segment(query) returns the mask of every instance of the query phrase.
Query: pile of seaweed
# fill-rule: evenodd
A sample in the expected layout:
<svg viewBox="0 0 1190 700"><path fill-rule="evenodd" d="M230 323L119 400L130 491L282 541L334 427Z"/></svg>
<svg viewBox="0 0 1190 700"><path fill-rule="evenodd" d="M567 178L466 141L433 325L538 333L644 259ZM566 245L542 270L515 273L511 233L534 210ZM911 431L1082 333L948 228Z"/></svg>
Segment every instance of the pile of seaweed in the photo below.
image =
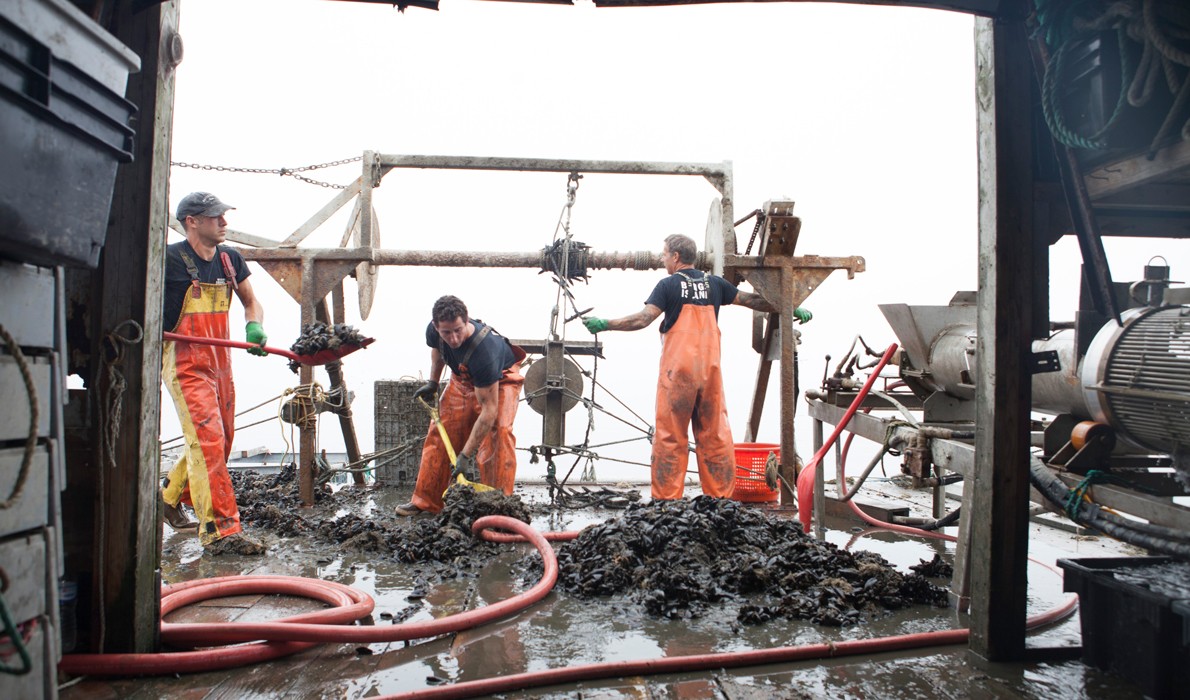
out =
<svg viewBox="0 0 1190 700"><path fill-rule="evenodd" d="M626 596L643 606L650 615L668 618L690 618L702 616L712 605L738 604L737 621L754 624L777 618L810 620L820 625L851 626L870 616L914 604L947 606L947 591L917 574L901 574L879 555L867 552L853 553L805 535L796 521L774 517L730 500L700 496L690 500L658 501L630 506L620 517L586 528L578 538L557 548L560 588L581 597ZM523 563L530 574L535 574L532 560Z"/></svg>
<svg viewBox="0 0 1190 700"><path fill-rule="evenodd" d="M316 488L314 509L302 509L297 468L291 464L275 475L261 475L255 472L233 473L232 478L242 521L248 525L265 529L284 537L310 537L317 543L334 545L336 549L386 555L403 562L444 562L459 568L477 568L487 561L498 547L472 536L471 525L476 519L488 515L505 515L529 523L529 510L519 498L494 491L478 492L468 486L454 485L445 494L443 511L437 514L398 519L388 514L373 514L369 518L352 511L349 498L328 488Z"/></svg>

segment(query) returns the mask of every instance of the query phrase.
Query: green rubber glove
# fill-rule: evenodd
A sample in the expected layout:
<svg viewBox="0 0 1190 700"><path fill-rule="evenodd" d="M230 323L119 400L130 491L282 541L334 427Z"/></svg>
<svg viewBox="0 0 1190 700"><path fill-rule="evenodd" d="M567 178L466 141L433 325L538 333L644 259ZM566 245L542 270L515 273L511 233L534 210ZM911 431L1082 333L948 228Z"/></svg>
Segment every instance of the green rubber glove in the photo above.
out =
<svg viewBox="0 0 1190 700"><path fill-rule="evenodd" d="M798 319L799 324L804 324L812 319L813 315L809 310L801 307L796 307L793 313L794 317Z"/></svg>
<svg viewBox="0 0 1190 700"><path fill-rule="evenodd" d="M592 317L583 319L583 324L590 333L595 334L608 330L608 320Z"/></svg>
<svg viewBox="0 0 1190 700"><path fill-rule="evenodd" d="M269 353L262 348L267 341L267 336L261 323L254 321L249 321L246 326L246 341L251 344L256 345L261 347L249 348L249 353L259 356L267 356Z"/></svg>

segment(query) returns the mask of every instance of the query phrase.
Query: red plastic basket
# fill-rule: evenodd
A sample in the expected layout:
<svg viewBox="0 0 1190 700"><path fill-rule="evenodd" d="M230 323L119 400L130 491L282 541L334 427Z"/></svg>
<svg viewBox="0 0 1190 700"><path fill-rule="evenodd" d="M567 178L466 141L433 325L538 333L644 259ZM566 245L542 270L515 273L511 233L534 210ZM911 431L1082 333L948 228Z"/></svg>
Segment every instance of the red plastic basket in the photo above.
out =
<svg viewBox="0 0 1190 700"><path fill-rule="evenodd" d="M735 460L736 466L734 490L731 498L741 502L764 503L779 501L779 489L770 489L765 482L765 470L768 457L771 452L780 460L780 445L769 443L735 443Z"/></svg>

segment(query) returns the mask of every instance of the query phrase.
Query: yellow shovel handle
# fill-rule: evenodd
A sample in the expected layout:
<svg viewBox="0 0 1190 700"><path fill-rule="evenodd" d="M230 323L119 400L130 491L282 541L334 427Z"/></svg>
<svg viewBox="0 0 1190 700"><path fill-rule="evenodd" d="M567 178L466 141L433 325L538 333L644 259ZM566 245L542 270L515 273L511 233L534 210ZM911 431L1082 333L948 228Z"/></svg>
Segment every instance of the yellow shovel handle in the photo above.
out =
<svg viewBox="0 0 1190 700"><path fill-rule="evenodd" d="M456 464L457 458L451 442L443 425L440 419L438 409L432 406L419 396L418 400L429 412L432 420L436 426L443 441L449 459L452 466Z"/></svg>

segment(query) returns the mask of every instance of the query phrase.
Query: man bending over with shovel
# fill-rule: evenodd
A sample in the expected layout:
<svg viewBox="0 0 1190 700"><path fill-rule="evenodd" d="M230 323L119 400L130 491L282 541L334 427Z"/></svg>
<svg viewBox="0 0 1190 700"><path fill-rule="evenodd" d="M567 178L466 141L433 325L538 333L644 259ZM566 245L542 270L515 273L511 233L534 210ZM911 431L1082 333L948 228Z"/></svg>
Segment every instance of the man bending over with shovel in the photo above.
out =
<svg viewBox="0 0 1190 700"><path fill-rule="evenodd" d="M414 393L414 398L431 402L437 394L443 370L449 365L452 375L439 401L440 420L450 443L457 450L457 461L452 469L446 445L436 424L431 420L423 448L418 478L411 502L396 507L396 515L411 516L423 511L438 512L443 508L443 494L453 476L458 474L511 495L514 486L516 466L515 439L512 429L523 379L518 367L525 356L524 351L480 321L471 319L463 300L447 294L433 304L431 321L426 330L426 343L431 349L430 379Z"/></svg>

